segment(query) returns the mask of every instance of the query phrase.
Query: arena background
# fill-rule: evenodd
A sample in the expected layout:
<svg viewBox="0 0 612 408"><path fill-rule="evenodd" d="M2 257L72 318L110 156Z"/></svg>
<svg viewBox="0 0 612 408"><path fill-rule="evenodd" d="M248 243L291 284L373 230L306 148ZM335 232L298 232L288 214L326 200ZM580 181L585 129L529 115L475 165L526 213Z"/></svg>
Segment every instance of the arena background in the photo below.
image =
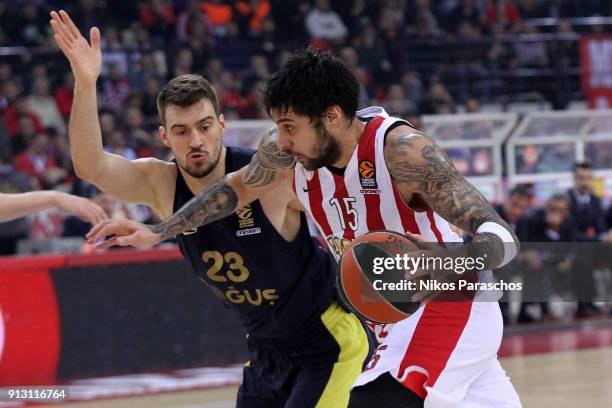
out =
<svg viewBox="0 0 612 408"><path fill-rule="evenodd" d="M585 224L575 219L577 240L612 242L612 109L612 2L603 0L485 0L189 1L185 0L123 1L115 0L27 1L0 1L0 192L11 193L53 188L92 198L111 216L158 222L147 208L123 204L77 178L72 167L67 136L74 80L64 57L53 44L48 11L67 9L83 34L95 25L102 30L103 68L98 84L100 116L105 149L132 159L140 157L170 158L159 139L155 96L168 79L184 73L202 74L215 85L227 123L225 144L255 146L259 134L271 124L257 101L262 82L292 51L311 45L340 55L356 75L361 85L360 106L378 105L423 129L445 148L458 169L496 206L513 205L508 193L518 185L519 196L529 201L523 219L540 216L549 197L574 187L573 167L576 162L589 162L593 170L593 194L601 198L602 208ZM89 226L52 209L0 227L0 322L0 386L68 384L72 401L95 400L82 406L231 406L246 356L244 333L237 320L195 276L171 242L153 251L117 250L99 253L84 244L82 236ZM551 297L541 304L522 304L519 298L507 298L506 335L499 354L526 407L546 407L564 403L574 406L608 406L612 396L612 311L607 301L611 293L610 258L604 256L577 271L594 289L587 302L570 302Z"/></svg>

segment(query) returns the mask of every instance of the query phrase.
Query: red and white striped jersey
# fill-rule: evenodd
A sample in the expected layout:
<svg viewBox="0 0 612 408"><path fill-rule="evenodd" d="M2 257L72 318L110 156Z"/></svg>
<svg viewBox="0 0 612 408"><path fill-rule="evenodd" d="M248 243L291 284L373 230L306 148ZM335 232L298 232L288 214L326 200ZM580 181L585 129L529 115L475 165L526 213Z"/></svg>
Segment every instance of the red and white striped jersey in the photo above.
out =
<svg viewBox="0 0 612 408"><path fill-rule="evenodd" d="M365 120L369 119L363 135L346 168L343 176L332 173L328 168L322 168L312 171L307 170L299 163L295 164L294 189L298 198L307 211L311 215L335 256L339 258L346 247L352 240L370 231L385 230L403 233L408 232L422 235L426 241L440 242L460 242L461 238L451 229L447 221L431 210L424 212L416 212L409 208L403 200L388 170L384 156L384 147L385 135L390 127L399 121L406 123L401 119L390 117L381 107L370 107L357 112L357 117Z"/></svg>

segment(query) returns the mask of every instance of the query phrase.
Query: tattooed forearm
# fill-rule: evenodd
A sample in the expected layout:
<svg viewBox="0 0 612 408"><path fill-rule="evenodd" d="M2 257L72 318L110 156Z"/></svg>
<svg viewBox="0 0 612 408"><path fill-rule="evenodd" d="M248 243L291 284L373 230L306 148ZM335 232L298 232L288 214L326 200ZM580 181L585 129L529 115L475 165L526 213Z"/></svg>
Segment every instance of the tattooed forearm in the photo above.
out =
<svg viewBox="0 0 612 408"><path fill-rule="evenodd" d="M484 269L494 269L502 263L504 256L505 250L504 246L511 244L503 243L499 237L491 233L479 233L474 237L469 246L469 256L474 259L481 258L484 265Z"/></svg>
<svg viewBox="0 0 612 408"><path fill-rule="evenodd" d="M223 180L192 199L174 214L159 224L151 226L151 230L155 233L161 234L161 241L165 240L181 233L197 227L226 217L235 211L238 202L238 198L235 192L227 181Z"/></svg>
<svg viewBox="0 0 612 408"><path fill-rule="evenodd" d="M506 228L518 244L518 240L511 229L487 201L457 170L444 151L426 136L420 133L415 132L410 134L401 134L390 137L385 148L385 154L390 172L395 180L399 183L407 186L414 193L422 195L432 208L450 223L475 234L479 226L485 222L494 222ZM504 252L502 240L494 234L486 233L477 235L473 241L478 252L487 253L487 265L496 266L501 263Z"/></svg>
<svg viewBox="0 0 612 408"><path fill-rule="evenodd" d="M261 140L258 148L258 152L254 155L251 161L247 167L246 174L244 181L246 186L260 187L270 184L276 180L276 172L278 169L291 168L296 164L293 156L280 150L277 145L276 140L277 129L273 128L268 130Z"/></svg>

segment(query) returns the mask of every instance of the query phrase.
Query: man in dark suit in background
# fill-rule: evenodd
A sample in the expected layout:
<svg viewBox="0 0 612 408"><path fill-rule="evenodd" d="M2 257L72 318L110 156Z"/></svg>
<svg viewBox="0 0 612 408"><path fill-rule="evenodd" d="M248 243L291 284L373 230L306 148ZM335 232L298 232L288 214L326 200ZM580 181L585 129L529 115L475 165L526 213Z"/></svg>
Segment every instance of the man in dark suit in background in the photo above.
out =
<svg viewBox="0 0 612 408"><path fill-rule="evenodd" d="M571 205L571 213L577 229L576 242L599 242L608 240L610 234L606 234L605 217L600 198L593 191L593 180L592 167L587 161L574 164L574 187L568 191ZM590 317L601 313L592 301L596 295L595 281L593 274L596 265L603 259L603 255L585 244L583 250L590 253L583 253L579 261L579 267L576 268L574 277L576 293L579 299L585 300L578 303L577 317Z"/></svg>
<svg viewBox="0 0 612 408"><path fill-rule="evenodd" d="M508 224L515 232L519 240L523 241L526 237L526 213L529 208L531 200L531 195L526 187L514 187L509 193L508 198L502 203L495 205L495 210ZM500 308L502 312L502 316L505 324L510 323L509 300L505 292L503 297L500 301ZM517 269L513 267L498 269L494 275L500 279L507 280L511 278L512 271Z"/></svg>
<svg viewBox="0 0 612 408"><path fill-rule="evenodd" d="M523 278L524 282L523 298L529 300L522 302L518 318L519 323L531 322L537 319L531 312L532 306L539 305L543 319L550 318L548 307L548 297L552 288L550 283L558 281L562 273L567 273L571 271L574 265L559 246L550 245L555 242L574 242L576 237L576 228L570 213L570 201L566 194L558 193L550 197L543 208L539 209L527 218L524 235L520 239L525 243L521 249L520 259L522 263L521 268L524 272Z"/></svg>

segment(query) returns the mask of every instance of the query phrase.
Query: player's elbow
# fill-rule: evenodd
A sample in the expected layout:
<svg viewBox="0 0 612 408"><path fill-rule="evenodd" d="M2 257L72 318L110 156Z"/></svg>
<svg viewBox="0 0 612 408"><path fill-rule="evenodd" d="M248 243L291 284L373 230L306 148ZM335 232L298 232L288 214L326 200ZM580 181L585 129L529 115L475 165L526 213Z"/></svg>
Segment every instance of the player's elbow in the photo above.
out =
<svg viewBox="0 0 612 408"><path fill-rule="evenodd" d="M96 163L85 162L73 160L73 165L76 176L81 179L95 185L103 178L102 173L101 166Z"/></svg>

